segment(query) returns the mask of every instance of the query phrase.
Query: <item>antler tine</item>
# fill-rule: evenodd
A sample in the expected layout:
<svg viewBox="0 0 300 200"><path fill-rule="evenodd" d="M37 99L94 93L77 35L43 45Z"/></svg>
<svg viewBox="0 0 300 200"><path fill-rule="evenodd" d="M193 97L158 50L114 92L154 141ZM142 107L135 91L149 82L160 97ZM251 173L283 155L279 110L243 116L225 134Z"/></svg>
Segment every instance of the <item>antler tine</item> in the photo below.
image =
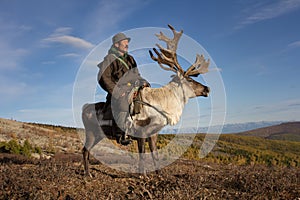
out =
<svg viewBox="0 0 300 200"><path fill-rule="evenodd" d="M161 68L172 71L180 73L186 77L189 76L198 76L199 74L203 74L208 72L208 67L210 63L209 59L206 61L203 55L196 54L196 60L194 64L190 66L186 72L184 72L184 71L178 62L176 52L179 40L182 35L183 31L182 29L180 32L176 31L173 26L169 25L167 26L172 30L174 37L171 39L166 36L161 32L158 34L156 34L159 40L166 42L167 46L167 48L162 47L161 45L157 44L155 45L159 48L160 52L157 49L153 48L153 50L157 55L157 57L154 57L153 52L149 51L151 58L159 64ZM169 68L163 66L163 64L169 66Z"/></svg>
<svg viewBox="0 0 300 200"><path fill-rule="evenodd" d="M203 55L199 56L199 54L197 54L196 57L196 61L193 63L195 64L193 64L189 67L185 73L185 75L187 75L196 68L196 66L202 63L204 59Z"/></svg>
<svg viewBox="0 0 300 200"><path fill-rule="evenodd" d="M201 55L197 54L196 56L196 60L194 64L189 67L187 71L186 71L184 75L187 76L198 76L199 74L203 74L208 72L208 67L210 63L210 61L209 59L206 61L203 55Z"/></svg>
<svg viewBox="0 0 300 200"><path fill-rule="evenodd" d="M179 64L177 59L177 55L176 52L172 51L173 50L163 48L163 47L158 44L155 45L160 49L161 53L160 55L161 55L163 62L161 63L164 63L168 65L174 69L176 73L176 71L178 71L183 74L184 72L184 71ZM158 52L159 51L155 52L158 53Z"/></svg>
<svg viewBox="0 0 300 200"><path fill-rule="evenodd" d="M156 34L159 40L166 42L167 46L167 48L163 48L161 45L157 44L155 45L160 49L161 53L160 53L155 49L153 49L157 55L158 57L154 59L153 59L153 55L150 51L150 54L151 58L155 61L157 61L163 69L165 69L170 70L175 72L178 71L183 74L185 72L184 71L179 64L177 58L176 52L179 40L183 32L182 30L179 32L178 32L170 25L168 25L171 30L172 30L174 37L171 39L166 36L165 36L161 31L160 34ZM168 68L162 66L161 64L169 65L170 69L166 69Z"/></svg>
<svg viewBox="0 0 300 200"><path fill-rule="evenodd" d="M171 39L166 36L165 36L161 31L160 34L156 34L156 36L157 36L159 40L165 41L167 45L167 49L172 50L170 51L176 52L179 40L182 35L183 31L182 29L180 32L177 32L174 27L169 24L168 23L168 27L172 30L173 34L173 39Z"/></svg>
<svg viewBox="0 0 300 200"><path fill-rule="evenodd" d="M161 65L159 66L165 70L168 70L176 72L176 70L173 65L171 60L170 62L169 59L167 59L164 55L159 53L157 49L153 48L153 50L157 55L157 59L149 49L150 57L155 61L159 63L157 64ZM168 65L171 68L164 67L162 64Z"/></svg>

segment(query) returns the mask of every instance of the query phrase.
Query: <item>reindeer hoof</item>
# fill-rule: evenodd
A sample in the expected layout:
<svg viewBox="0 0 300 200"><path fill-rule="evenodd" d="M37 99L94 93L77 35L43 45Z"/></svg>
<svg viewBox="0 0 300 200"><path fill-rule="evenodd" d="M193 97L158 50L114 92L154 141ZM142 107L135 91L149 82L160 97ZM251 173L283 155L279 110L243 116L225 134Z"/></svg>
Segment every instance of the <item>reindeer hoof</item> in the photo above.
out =
<svg viewBox="0 0 300 200"><path fill-rule="evenodd" d="M140 176L139 174L139 179L147 180L151 180L150 179L146 174L141 174Z"/></svg>
<svg viewBox="0 0 300 200"><path fill-rule="evenodd" d="M91 176L90 172L85 172L84 176L85 174L85 177L89 177L92 178L92 174Z"/></svg>

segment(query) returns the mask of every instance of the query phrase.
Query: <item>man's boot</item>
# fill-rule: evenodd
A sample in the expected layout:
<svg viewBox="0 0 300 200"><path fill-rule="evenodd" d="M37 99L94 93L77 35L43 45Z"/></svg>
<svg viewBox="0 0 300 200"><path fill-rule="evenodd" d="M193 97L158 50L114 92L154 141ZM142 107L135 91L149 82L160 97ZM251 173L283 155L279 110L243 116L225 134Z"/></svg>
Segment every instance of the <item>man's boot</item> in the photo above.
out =
<svg viewBox="0 0 300 200"><path fill-rule="evenodd" d="M125 133L124 131L121 136L120 135L119 140L117 137L117 142L125 146L126 146L132 143L132 141Z"/></svg>

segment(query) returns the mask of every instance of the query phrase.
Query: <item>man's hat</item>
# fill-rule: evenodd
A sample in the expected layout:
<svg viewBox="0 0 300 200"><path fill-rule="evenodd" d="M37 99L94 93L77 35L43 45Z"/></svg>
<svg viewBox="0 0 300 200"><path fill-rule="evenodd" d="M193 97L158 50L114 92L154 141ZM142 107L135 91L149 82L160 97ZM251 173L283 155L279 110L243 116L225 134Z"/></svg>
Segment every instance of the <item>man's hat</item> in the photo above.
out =
<svg viewBox="0 0 300 200"><path fill-rule="evenodd" d="M113 44L114 44L126 39L128 40L128 42L132 39L128 37L123 33L117 33L117 34L113 36L112 40Z"/></svg>

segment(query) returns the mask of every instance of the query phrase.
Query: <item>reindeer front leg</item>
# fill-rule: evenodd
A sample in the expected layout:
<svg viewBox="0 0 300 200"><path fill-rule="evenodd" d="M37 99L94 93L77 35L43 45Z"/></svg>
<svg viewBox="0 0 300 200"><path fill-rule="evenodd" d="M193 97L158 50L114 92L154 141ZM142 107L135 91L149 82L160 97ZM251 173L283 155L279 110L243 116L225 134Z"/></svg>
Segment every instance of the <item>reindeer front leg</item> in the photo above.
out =
<svg viewBox="0 0 300 200"><path fill-rule="evenodd" d="M151 153L155 169L156 173L159 174L159 164L158 160L159 162L157 147L156 142L157 144L157 133L153 135L149 138L148 139L149 146Z"/></svg>
<svg viewBox="0 0 300 200"><path fill-rule="evenodd" d="M142 175L146 176L146 172L144 167L145 157L145 144L146 138L138 138L137 140L138 144L139 158L139 173L144 174Z"/></svg>

